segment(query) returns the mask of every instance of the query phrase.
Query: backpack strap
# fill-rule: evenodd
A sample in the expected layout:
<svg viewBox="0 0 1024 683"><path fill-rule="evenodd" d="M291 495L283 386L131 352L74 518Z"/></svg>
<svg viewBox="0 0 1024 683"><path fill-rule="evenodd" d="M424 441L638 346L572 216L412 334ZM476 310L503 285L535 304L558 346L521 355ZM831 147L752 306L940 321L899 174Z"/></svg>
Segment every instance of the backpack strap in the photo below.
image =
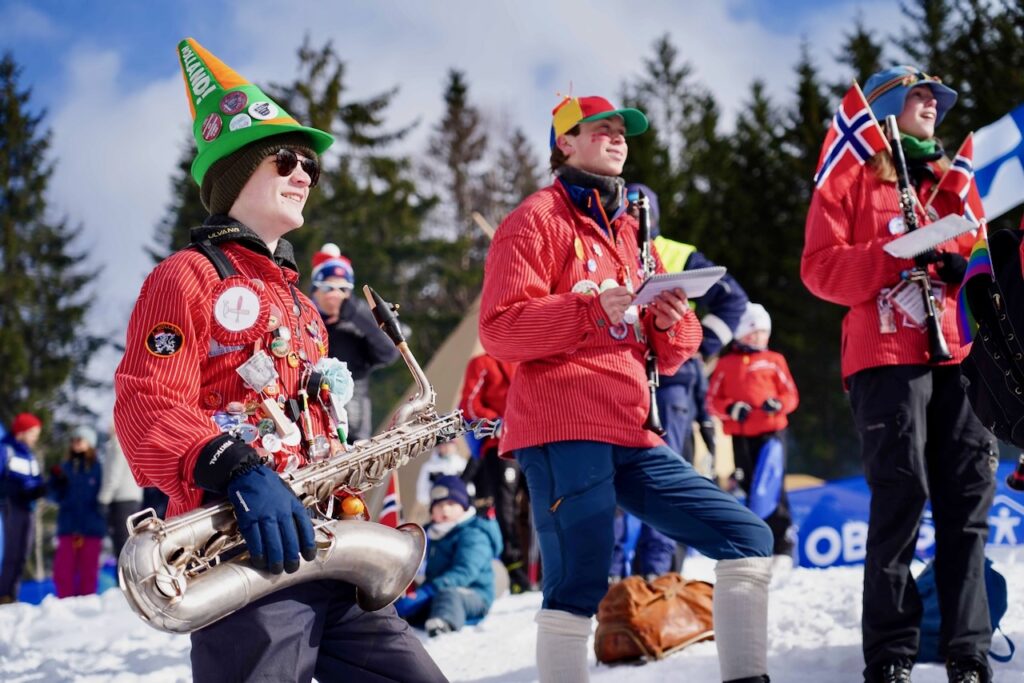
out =
<svg viewBox="0 0 1024 683"><path fill-rule="evenodd" d="M1002 630L998 625L993 631L993 635L998 632L1001 635L1008 645L1009 653L1005 655L996 654L990 650L988 656L994 660L1001 663L1006 663L1010 661L1014 655L1015 651L1015 645L1011 639Z"/></svg>
<svg viewBox="0 0 1024 683"><path fill-rule="evenodd" d="M190 245L209 259L221 280L239 274L222 249L215 245L208 239L203 239L194 242Z"/></svg>

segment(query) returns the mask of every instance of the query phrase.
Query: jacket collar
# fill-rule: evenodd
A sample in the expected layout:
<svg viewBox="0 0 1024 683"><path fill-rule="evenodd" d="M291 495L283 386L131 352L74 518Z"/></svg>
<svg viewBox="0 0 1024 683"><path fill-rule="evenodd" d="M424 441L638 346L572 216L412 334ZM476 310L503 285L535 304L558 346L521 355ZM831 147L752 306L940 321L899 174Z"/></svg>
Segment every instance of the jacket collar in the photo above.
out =
<svg viewBox="0 0 1024 683"><path fill-rule="evenodd" d="M203 225L192 229L190 233L190 239L192 243L207 240L214 244L219 244L227 242L234 242L258 254L263 255L271 259L281 267L291 269L297 276L299 272L292 245L283 238L279 239L276 250L271 253L266 243L250 228L227 215L211 215L204 221Z"/></svg>

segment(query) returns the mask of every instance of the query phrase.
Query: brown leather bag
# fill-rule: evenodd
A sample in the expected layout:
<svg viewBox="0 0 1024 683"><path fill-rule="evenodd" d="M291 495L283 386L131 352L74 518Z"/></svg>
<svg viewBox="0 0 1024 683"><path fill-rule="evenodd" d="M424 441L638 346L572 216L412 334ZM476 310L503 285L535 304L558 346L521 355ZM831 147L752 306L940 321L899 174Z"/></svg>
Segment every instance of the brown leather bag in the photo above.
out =
<svg viewBox="0 0 1024 683"><path fill-rule="evenodd" d="M599 662L607 663L639 659L660 659L691 644L713 638L712 596L714 587L706 582L686 579L677 573L667 573L649 582L638 576L632 576L612 585L598 607L598 625L594 642L596 656Z"/></svg>

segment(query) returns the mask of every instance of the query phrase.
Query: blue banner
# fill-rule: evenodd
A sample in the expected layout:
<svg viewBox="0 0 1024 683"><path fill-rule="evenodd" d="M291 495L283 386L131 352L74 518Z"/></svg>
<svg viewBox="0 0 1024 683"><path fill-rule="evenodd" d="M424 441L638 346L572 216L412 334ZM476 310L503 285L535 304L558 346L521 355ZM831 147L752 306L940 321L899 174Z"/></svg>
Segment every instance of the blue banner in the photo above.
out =
<svg viewBox="0 0 1024 683"><path fill-rule="evenodd" d="M835 480L821 486L793 491L788 494L798 539L798 565L804 567L817 568L860 564L864 561L867 536L870 493L863 477L852 477L847 479ZM1024 545L1024 492L1018 492L1006 487L1005 478L1014 470L1016 463L1000 463L996 476L997 485L995 498L989 514L989 546ZM926 506L917 545L916 556L923 560L933 557L935 536L930 504Z"/></svg>

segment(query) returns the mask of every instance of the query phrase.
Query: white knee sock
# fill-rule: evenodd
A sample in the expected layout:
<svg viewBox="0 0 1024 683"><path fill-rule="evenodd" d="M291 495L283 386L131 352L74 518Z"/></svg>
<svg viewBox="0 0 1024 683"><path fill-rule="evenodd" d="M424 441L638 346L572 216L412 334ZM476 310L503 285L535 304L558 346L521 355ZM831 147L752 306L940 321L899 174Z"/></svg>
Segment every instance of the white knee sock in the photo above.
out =
<svg viewBox="0 0 1024 683"><path fill-rule="evenodd" d="M720 560L715 567L716 581L713 598L715 636L722 680L728 681L767 674L767 624L768 590L772 568L772 557L755 557L732 560Z"/></svg>
<svg viewBox="0 0 1024 683"><path fill-rule="evenodd" d="M534 620L538 623L536 654L540 683L585 683L589 682L587 647L587 642L591 632L591 618L579 616L565 611L546 609L541 609Z"/></svg>

